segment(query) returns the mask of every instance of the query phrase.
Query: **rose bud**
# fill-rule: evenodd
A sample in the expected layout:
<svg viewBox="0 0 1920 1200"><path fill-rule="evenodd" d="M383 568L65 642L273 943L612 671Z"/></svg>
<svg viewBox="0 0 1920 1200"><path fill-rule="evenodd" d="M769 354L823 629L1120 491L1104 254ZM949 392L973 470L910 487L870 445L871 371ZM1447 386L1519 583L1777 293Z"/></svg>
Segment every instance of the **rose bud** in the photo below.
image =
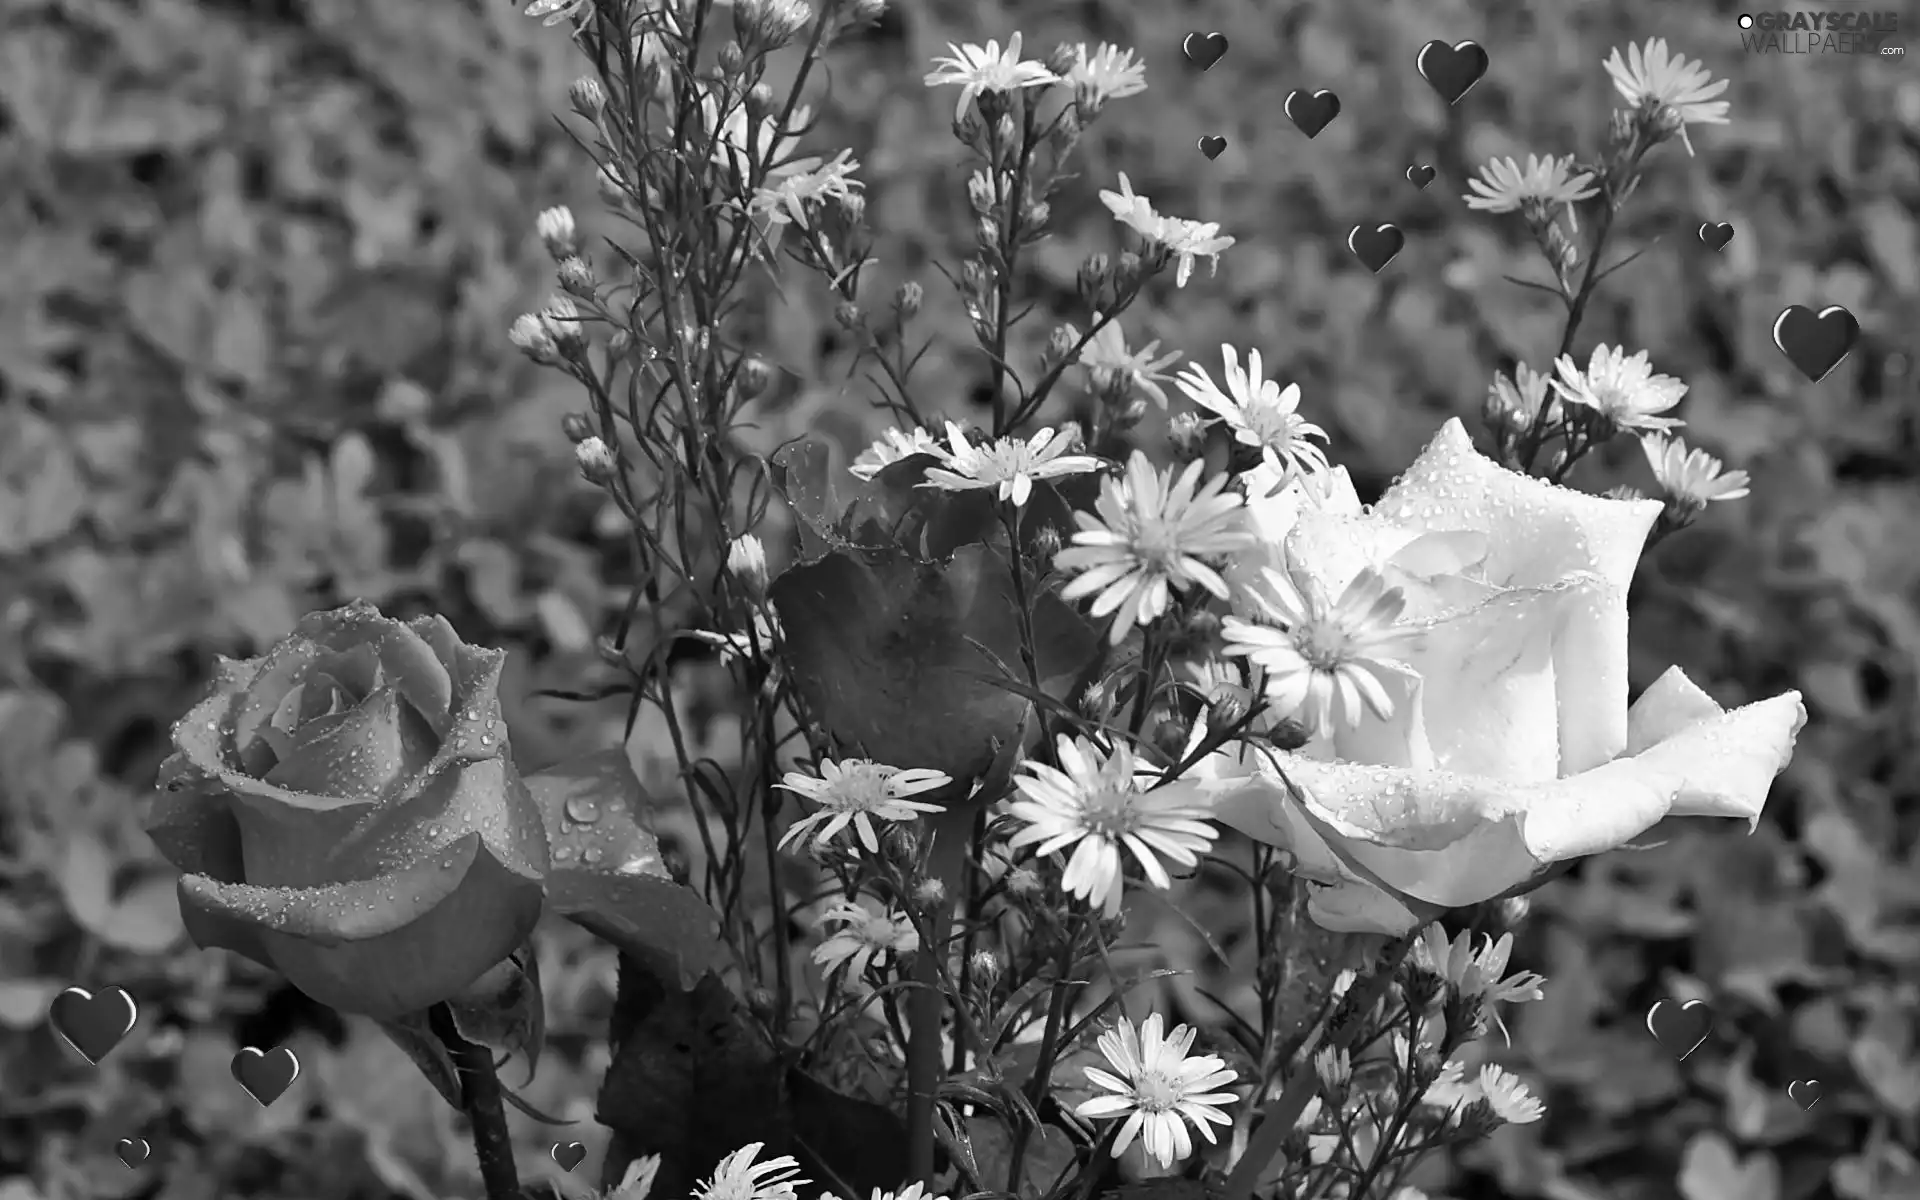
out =
<svg viewBox="0 0 1920 1200"><path fill-rule="evenodd" d="M263 658L223 661L211 693L173 728L174 745L143 823L163 855L183 872L178 896L187 932L200 947L229 949L275 970L313 999L340 1010L387 1019L418 1012L458 994L525 943L541 911L550 850L541 810L514 765L496 693L506 653L464 644L443 617L425 617L403 624L358 600L344 608L310 614Z"/></svg>

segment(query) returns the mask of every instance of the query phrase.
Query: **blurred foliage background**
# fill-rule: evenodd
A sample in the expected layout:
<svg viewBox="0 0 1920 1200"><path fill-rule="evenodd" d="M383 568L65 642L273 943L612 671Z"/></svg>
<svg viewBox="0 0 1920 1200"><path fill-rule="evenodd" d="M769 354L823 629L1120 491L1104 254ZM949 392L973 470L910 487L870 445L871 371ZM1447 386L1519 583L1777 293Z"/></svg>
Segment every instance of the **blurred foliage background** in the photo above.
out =
<svg viewBox="0 0 1920 1200"><path fill-rule="evenodd" d="M1610 46L1657 35L1732 80L1733 122L1662 150L1615 246L1659 245L1608 283L1577 348L1618 341L1688 382L1689 438L1754 474L1754 491L1648 557L1635 592L1636 683L1677 662L1728 706L1792 686L1805 690L1812 720L1758 830L1684 830L1661 849L1590 862L1541 894L1515 960L1552 981L1494 1053L1547 1092L1550 1116L1437 1168L1428 1190L1460 1200L1915 1200L1920 1191L1920 794L1920 337L1920 67L1900 58L1745 56L1727 3L1411 0L1328 3L917 0L836 53L816 142L860 158L880 241L874 303L907 277L928 285L927 328L967 328L933 266L965 245L964 168L947 130L952 98L918 82L944 44L1025 32L1030 54L1069 38L1138 46L1154 90L1113 106L1088 137L1026 284L1058 321L1080 259L1117 238L1094 194L1122 170L1165 211L1220 222L1241 241L1209 278L1136 309L1127 332L1216 364L1221 341L1261 347L1368 494L1378 490L1449 414L1473 415L1496 364L1545 361L1559 338L1558 312L1502 275L1540 275L1521 229L1465 211L1464 178L1489 155L1596 151L1613 96L1600 63ZM500 0L4 0L0 34L0 1200L424 1197L474 1192L468 1150L422 1079L370 1029L317 1010L244 963L184 943L171 884L134 820L176 719L204 685L217 654L255 654L305 611L364 595L398 615L443 610L466 637L512 647L509 715L525 767L618 739L622 710L530 698L604 679L593 646L626 595L619 522L577 478L557 422L581 397L507 347L504 329L552 286L532 215L564 202L598 235L591 175L551 114L579 69L567 39ZM768 448L806 427L860 442L875 426L816 284L799 280L750 306L765 353L787 372L756 414ZM551 1038L530 1101L584 1121L603 1061L611 956L582 939L544 943ZM44 1027L47 1002L69 982L124 985L142 1001L140 1029L98 1069L85 1068ZM1769 343L1771 320L1788 303L1848 306L1865 332L1846 364L1810 386ZM1478 39L1493 56L1490 75L1450 111L1416 77L1414 52L1430 37ZM293 1045L307 1065L291 1095L262 1111L227 1078L236 1045ZM1662 996L1710 999L1718 1018L1709 1042L1679 1065L1644 1030L1646 1008ZM918 379L945 381L930 404L964 420L984 366L957 344L937 346ZM1176 922L1151 934L1217 994L1232 995L1248 954L1211 955ZM1408 248L1377 278L1345 252L1346 229L1386 219L1407 230ZM1279 115L1288 89L1334 87L1344 111L1310 142ZM1637 452L1623 446L1581 474L1586 487L1648 482ZM1223 31L1232 50L1204 75L1178 55L1189 30ZM673 759L643 721L631 755L661 794ZM523 1122L523 1172L538 1178L556 1133ZM711 665L688 662L678 680L693 708L716 687ZM1701 220L1730 221L1738 233L1718 255L1693 237ZM138 1135L155 1147L138 1171L113 1158L114 1140ZM710 703L705 749L723 757L736 732ZM1804 1112L1784 1088L1817 1078L1823 1098ZM1402 176L1417 161L1440 170L1424 192ZM1194 147L1208 133L1229 139L1211 164Z"/></svg>

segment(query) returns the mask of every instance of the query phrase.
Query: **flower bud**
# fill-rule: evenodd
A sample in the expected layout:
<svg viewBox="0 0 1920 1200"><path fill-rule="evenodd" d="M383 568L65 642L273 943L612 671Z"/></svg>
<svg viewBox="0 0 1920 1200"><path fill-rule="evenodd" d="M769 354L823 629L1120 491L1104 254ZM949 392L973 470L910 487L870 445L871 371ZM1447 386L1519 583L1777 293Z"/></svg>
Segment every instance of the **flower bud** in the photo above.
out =
<svg viewBox="0 0 1920 1200"><path fill-rule="evenodd" d="M1036 234L1048 223L1051 214L1050 205L1044 201L1037 201L1028 204L1023 211L1022 226L1029 237Z"/></svg>
<svg viewBox="0 0 1920 1200"><path fill-rule="evenodd" d="M536 362L546 366L557 363L560 358L558 346L547 325L537 314L523 314L515 319L508 332L509 342Z"/></svg>
<svg viewBox="0 0 1920 1200"><path fill-rule="evenodd" d="M842 237L856 229L864 222L867 201L861 192L849 191L832 197L832 203L838 215L841 226L840 232Z"/></svg>
<svg viewBox="0 0 1920 1200"><path fill-rule="evenodd" d="M1076 279L1076 287L1080 300L1090 307L1098 307L1098 302L1110 282L1111 264L1108 256L1103 253L1093 253L1081 264Z"/></svg>
<svg viewBox="0 0 1920 1200"><path fill-rule="evenodd" d="M563 357L571 357L585 347L586 336L578 308L570 298L564 295L553 295L539 316Z"/></svg>
<svg viewBox="0 0 1920 1200"><path fill-rule="evenodd" d="M982 989L990 991L997 982L1001 974L1002 966L998 955L991 950L978 949L967 960L967 971L972 980Z"/></svg>
<svg viewBox="0 0 1920 1200"><path fill-rule="evenodd" d="M597 120L603 112L607 102L606 93L600 81L592 77L581 77L569 87L569 97L574 110L579 115L589 120Z"/></svg>
<svg viewBox="0 0 1920 1200"><path fill-rule="evenodd" d="M1044 64L1049 72L1057 76L1065 76L1076 64L1084 52L1084 48L1075 44L1063 42L1056 45L1044 60Z"/></svg>
<svg viewBox="0 0 1920 1200"><path fill-rule="evenodd" d="M570 209L565 206L556 206L543 211L536 217L536 230L549 253L557 262L577 254L575 221Z"/></svg>
<svg viewBox="0 0 1920 1200"><path fill-rule="evenodd" d="M924 297L924 290L920 284L914 281L908 281L901 284L894 294L894 308L903 321L912 319L920 310Z"/></svg>
<svg viewBox="0 0 1920 1200"><path fill-rule="evenodd" d="M1020 899L1028 899L1039 895L1044 887L1042 880L1033 870L1025 867L1014 867L1008 871L1005 877L1005 888L1009 896Z"/></svg>
<svg viewBox="0 0 1920 1200"><path fill-rule="evenodd" d="M595 299L595 279L592 267L582 258L576 255L561 260L558 266L557 275L560 285L568 294L590 301Z"/></svg>
<svg viewBox="0 0 1920 1200"><path fill-rule="evenodd" d="M1512 931L1523 923L1530 910L1531 902L1529 897L1523 895L1503 898L1498 904L1497 919L1504 930Z"/></svg>
<svg viewBox="0 0 1920 1200"><path fill-rule="evenodd" d="M1352 1074L1349 1056L1346 1051L1328 1047L1318 1051L1313 1055L1312 1063L1319 1080L1324 1098L1328 1106L1338 1109L1345 1104Z"/></svg>
<svg viewBox="0 0 1920 1200"><path fill-rule="evenodd" d="M1225 729L1233 727L1246 717L1249 710L1249 702L1244 690L1236 685L1223 683L1213 688L1209 694L1207 702L1208 724L1215 729Z"/></svg>
<svg viewBox="0 0 1920 1200"><path fill-rule="evenodd" d="M738 42L730 41L722 45L718 53L717 62L719 69L729 77L738 75L744 66L746 58L745 52ZM741 12L744 6L736 5L736 13Z"/></svg>
<svg viewBox="0 0 1920 1200"><path fill-rule="evenodd" d="M625 360L633 348L634 340L630 330L623 327L615 330L609 339L608 346L608 351L613 360L618 361Z"/></svg>
<svg viewBox="0 0 1920 1200"><path fill-rule="evenodd" d="M756 355L750 355L741 362L735 376L735 387L742 399L753 400L764 392L772 379L772 370L765 360Z"/></svg>
<svg viewBox="0 0 1920 1200"><path fill-rule="evenodd" d="M864 315L858 304L849 300L844 300L835 306L834 316L837 324L850 331L858 331L864 325Z"/></svg>
<svg viewBox="0 0 1920 1200"><path fill-rule="evenodd" d="M564 415L561 424L563 433L571 443L577 445L594 435L594 426L592 421L585 413L572 412Z"/></svg>
<svg viewBox="0 0 1920 1200"><path fill-rule="evenodd" d="M745 998L746 1006L751 1014L765 1025L775 1021L778 1015L777 997L771 990L764 987L755 987L749 989Z"/></svg>
<svg viewBox="0 0 1920 1200"><path fill-rule="evenodd" d="M1119 256L1110 281L1116 289L1123 291L1129 289L1139 278L1142 271L1142 261L1140 255L1133 251L1125 251Z"/></svg>
<svg viewBox="0 0 1920 1200"><path fill-rule="evenodd" d="M1204 420L1195 413L1188 411L1180 411L1169 420L1169 436L1176 454L1182 464L1201 457L1205 450L1206 428Z"/></svg>
<svg viewBox="0 0 1920 1200"><path fill-rule="evenodd" d="M1119 432L1129 430L1137 426L1144 418L1149 407L1145 400L1135 399L1122 406L1114 416L1114 431Z"/></svg>
<svg viewBox="0 0 1920 1200"><path fill-rule="evenodd" d="M882 835L882 851L896 862L909 863L916 859L919 847L919 835L913 826L902 822L895 822L886 826Z"/></svg>
<svg viewBox="0 0 1920 1200"><path fill-rule="evenodd" d="M1043 569L1050 565L1053 559L1063 546L1063 539L1057 527L1050 525L1043 525L1032 537L1032 554L1038 566Z"/></svg>
<svg viewBox="0 0 1920 1200"><path fill-rule="evenodd" d="M590 482L604 485L613 479L617 471L617 464L614 454L605 441L598 436L589 436L575 445L575 459L582 476Z"/></svg>
<svg viewBox="0 0 1920 1200"><path fill-rule="evenodd" d="M1071 362L1080 341L1080 332L1071 325L1064 324L1055 328L1050 335L1046 350L1049 363L1056 364Z"/></svg>
<svg viewBox="0 0 1920 1200"><path fill-rule="evenodd" d="M756 120L764 119L771 114L776 100L775 94L770 86L764 83L757 83L747 93L745 103L749 116Z"/></svg>
<svg viewBox="0 0 1920 1200"><path fill-rule="evenodd" d="M750 598L757 602L764 598L768 584L769 574L764 546L758 537L752 534L743 534L730 542L726 562L726 569Z"/></svg>
<svg viewBox="0 0 1920 1200"><path fill-rule="evenodd" d="M602 202L610 207L618 209L626 207L630 201L630 197L619 174L610 165L601 167L596 174L596 191Z"/></svg>
<svg viewBox="0 0 1920 1200"><path fill-rule="evenodd" d="M1001 227L997 219L989 214L976 217L975 230L976 243L981 250L998 258L1000 251Z"/></svg>
<svg viewBox="0 0 1920 1200"><path fill-rule="evenodd" d="M929 876L918 881L913 890L913 899L918 906L924 909L931 909L944 903L947 897L947 891L942 881L938 878Z"/></svg>
<svg viewBox="0 0 1920 1200"><path fill-rule="evenodd" d="M1092 722L1103 723L1110 719L1115 711L1115 703L1112 689L1105 680L1095 680L1083 690L1076 705L1082 715Z"/></svg>
<svg viewBox="0 0 1920 1200"><path fill-rule="evenodd" d="M987 216L993 212L996 201L994 187L984 171L976 170L970 175L967 185L967 191L969 202L976 216Z"/></svg>
<svg viewBox="0 0 1920 1200"><path fill-rule="evenodd" d="M884 14L886 7L886 0L854 0L846 9L849 21L856 24L866 24L876 21Z"/></svg>

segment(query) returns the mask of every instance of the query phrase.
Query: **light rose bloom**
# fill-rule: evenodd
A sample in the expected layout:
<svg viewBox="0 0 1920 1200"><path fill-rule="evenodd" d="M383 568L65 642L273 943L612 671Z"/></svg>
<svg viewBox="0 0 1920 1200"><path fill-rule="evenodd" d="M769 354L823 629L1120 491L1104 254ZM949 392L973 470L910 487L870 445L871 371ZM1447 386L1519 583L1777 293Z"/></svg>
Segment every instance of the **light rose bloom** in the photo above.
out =
<svg viewBox="0 0 1920 1200"><path fill-rule="evenodd" d="M1673 667L1628 705L1627 589L1661 503L1600 498L1513 473L1476 452L1458 419L1449 422L1375 507L1364 511L1342 471L1290 482L1249 502L1250 523L1262 539L1228 575L1242 586L1254 585L1262 567L1288 562L1337 595L1360 570L1373 566L1409 599L1402 621L1419 635L1383 678L1395 704L1385 721L1368 714L1293 753L1217 752L1174 785L1208 800L1217 821L1296 855L1301 874L1315 883L1311 914L1327 929L1400 934L1419 926L1432 913L1524 890L1555 864L1622 846L1670 816L1719 816L1757 822L1774 776L1785 767L1807 714L1796 691L1727 711Z"/></svg>

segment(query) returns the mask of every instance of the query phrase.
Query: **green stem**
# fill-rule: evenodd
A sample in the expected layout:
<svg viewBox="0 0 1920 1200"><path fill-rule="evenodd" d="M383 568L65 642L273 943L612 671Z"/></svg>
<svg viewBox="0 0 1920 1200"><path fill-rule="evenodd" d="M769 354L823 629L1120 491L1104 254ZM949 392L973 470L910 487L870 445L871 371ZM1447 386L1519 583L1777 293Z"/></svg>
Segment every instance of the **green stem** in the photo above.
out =
<svg viewBox="0 0 1920 1200"><path fill-rule="evenodd" d="M459 1033L448 1007L442 1003L429 1011L429 1026L450 1054L461 1082L462 1108L471 1126L471 1134L487 1200L521 1200L520 1185L504 1111L503 1096L492 1055L486 1047L472 1043Z"/></svg>

